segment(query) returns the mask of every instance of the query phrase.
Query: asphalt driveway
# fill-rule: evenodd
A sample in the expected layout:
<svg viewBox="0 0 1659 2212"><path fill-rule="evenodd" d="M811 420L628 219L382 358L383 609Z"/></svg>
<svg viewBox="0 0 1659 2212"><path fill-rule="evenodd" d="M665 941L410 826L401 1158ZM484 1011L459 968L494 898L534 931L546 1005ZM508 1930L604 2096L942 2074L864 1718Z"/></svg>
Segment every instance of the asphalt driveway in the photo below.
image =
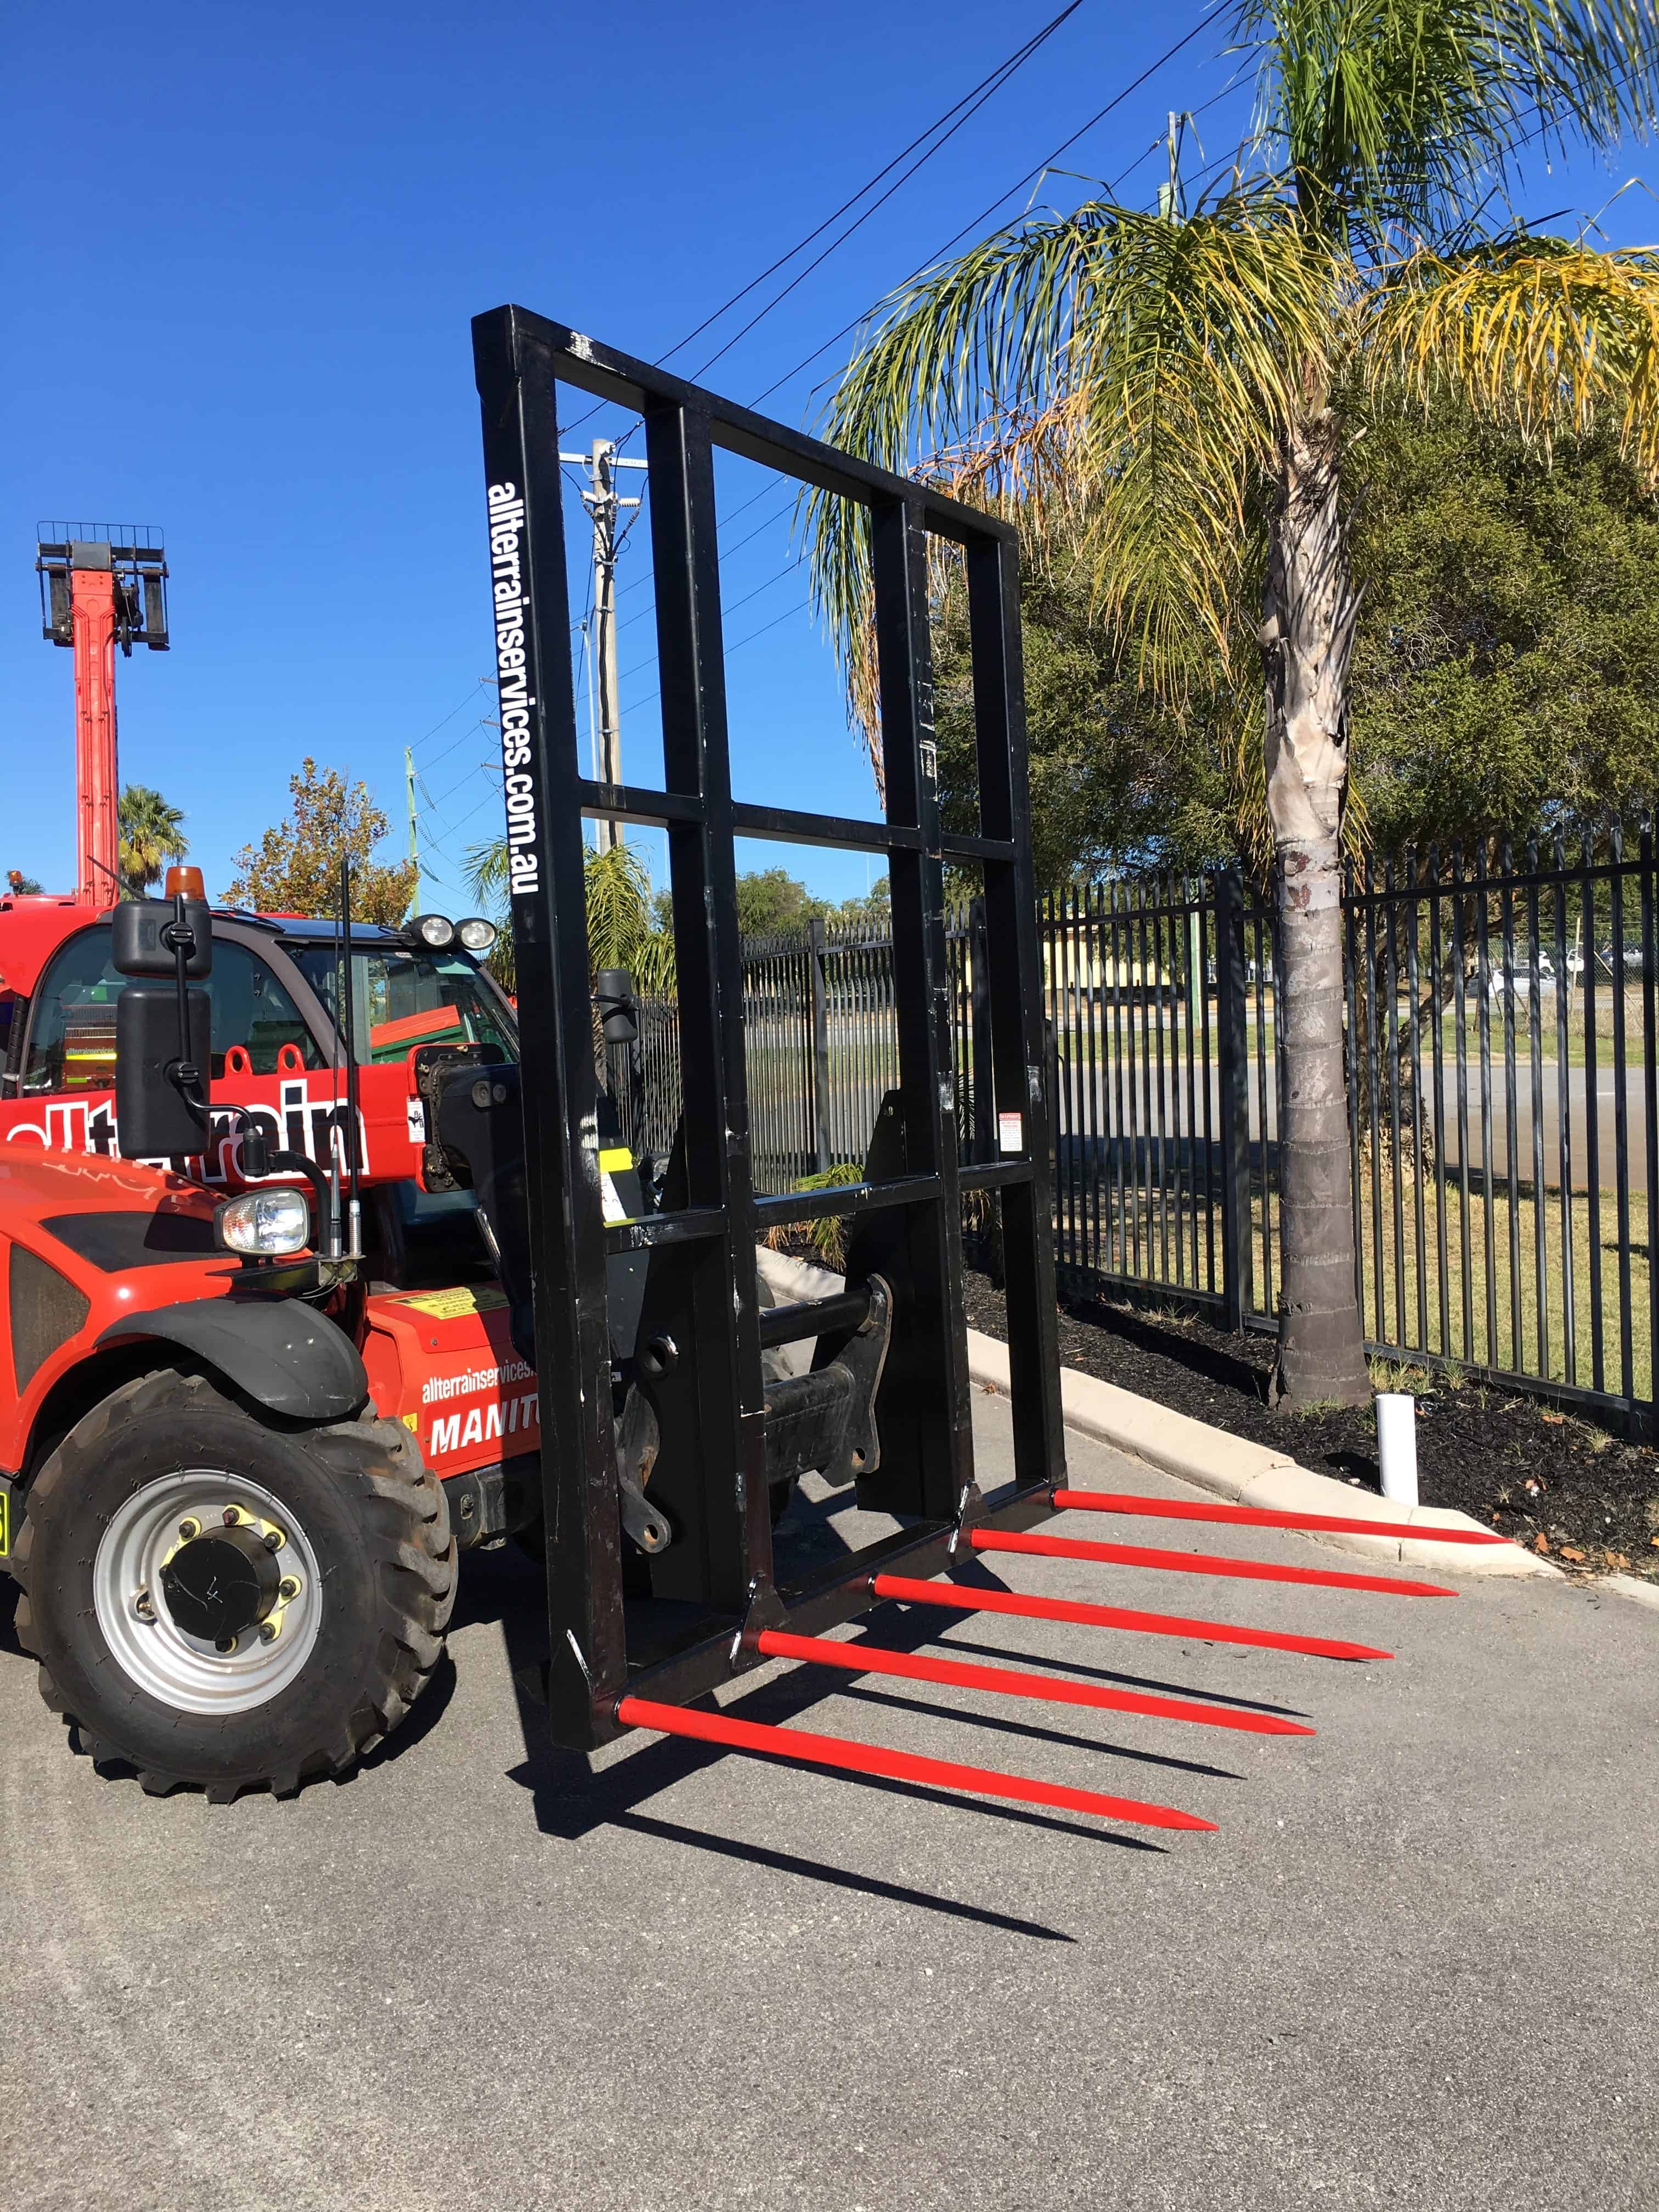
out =
<svg viewBox="0 0 1659 2212"><path fill-rule="evenodd" d="M471 1563L447 1669L412 1727L349 1783L220 1808L99 1780L35 1696L32 1667L0 1633L0 1818L9 1938L0 2199L12 2212L307 2212L307 2208L690 2212L695 2208L1649 2208L1659 2201L1659 2021L1653 1941L1659 1877L1659 1612L1561 1583L1468 1583L1456 1601L1397 1599L1012 1559L1012 1586L1381 1642L1399 1656L1364 1666L1014 1620L935 1616L936 1646L1270 1706L1310 1720L1315 1739L1267 1738L911 1686L778 1673L736 1701L743 1712L1177 1805L1219 1822L1217 1835L1155 1835L645 1741L594 1775L527 1741L510 1668L533 1648L538 1587L526 1565L504 1553ZM1352 1570L1305 1540L1162 1526L1113 1533ZM1091 1486L1182 1487L1073 1437L1072 1478ZM978 1401L986 1459L1003 1449L1006 1407ZM921 1635L890 1607L881 1640Z"/></svg>

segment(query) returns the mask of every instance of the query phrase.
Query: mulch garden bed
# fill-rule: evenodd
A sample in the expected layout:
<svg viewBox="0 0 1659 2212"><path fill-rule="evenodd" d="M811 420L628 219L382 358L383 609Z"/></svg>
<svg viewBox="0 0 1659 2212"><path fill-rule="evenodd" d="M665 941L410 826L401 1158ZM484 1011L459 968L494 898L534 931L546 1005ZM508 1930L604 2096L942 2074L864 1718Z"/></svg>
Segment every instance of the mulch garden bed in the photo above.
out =
<svg viewBox="0 0 1659 2212"><path fill-rule="evenodd" d="M1619 1571L1659 1577L1659 1451L1613 1437L1589 1423L1474 1383L1419 1373L1401 1385L1417 1393L1419 1493L1424 1504L1459 1509L1580 1573ZM1286 1451L1301 1465L1376 1492L1380 1488L1373 1415L1369 1408L1274 1413L1267 1401L1274 1348L1270 1337L1229 1334L1200 1318L1160 1311L1155 1316L1103 1299L1073 1299L1061 1305L1058 1328L1062 1363L1241 1437ZM1006 1341L1004 1297L985 1275L966 1277L969 1325Z"/></svg>

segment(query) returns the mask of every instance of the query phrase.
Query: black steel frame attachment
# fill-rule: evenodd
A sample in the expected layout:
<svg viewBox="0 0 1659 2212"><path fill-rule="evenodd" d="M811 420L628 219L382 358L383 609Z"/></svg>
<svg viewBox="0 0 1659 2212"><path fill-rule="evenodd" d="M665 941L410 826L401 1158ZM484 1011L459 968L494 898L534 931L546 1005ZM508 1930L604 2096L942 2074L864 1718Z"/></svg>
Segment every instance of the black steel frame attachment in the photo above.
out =
<svg viewBox="0 0 1659 2212"><path fill-rule="evenodd" d="M1057 1353L1042 988L1030 854L1015 539L1008 526L517 307L476 319L511 894L522 1042L526 1190L533 1273L550 1631L549 1711L556 1741L584 1750L624 1733L623 1698L686 1703L765 1659L764 1634L819 1632L870 1607L877 1568L927 1577L969 1559L975 1529L1023 1529L1047 1516L1065 1476ZM738 803L733 795L727 742L714 461L722 449L865 506L871 516L886 818L856 821ZM738 835L852 846L885 854L891 883L899 1079L866 1182L811 1194L757 1195L750 1163L734 841ZM848 1275L890 1272L901 1286L881 1400L882 1467L866 1502L897 1516L899 1531L805 1582L778 1586L766 1475L766 1406L754 1247L768 1229L833 1212L851 1215ZM640 414L647 457L665 769L660 792L597 784L582 776L575 712L557 415L561 384ZM682 1042L683 1138L661 1211L606 1224L585 916L582 818L603 814L662 828L669 848ZM640 1339L669 1415L651 1492L678 1527L675 1547L651 1564L653 1602L642 1608L625 1598L605 1270L617 1253L649 1255ZM988 1507L975 1480L963 1279L962 1201L969 1189L995 1190L1002 1209L1016 1479ZM960 547L969 598L981 805L979 835L947 835L940 820L932 724L927 553L930 534ZM998 1158L966 1166L958 1157L944 902L945 859L970 860L981 873Z"/></svg>

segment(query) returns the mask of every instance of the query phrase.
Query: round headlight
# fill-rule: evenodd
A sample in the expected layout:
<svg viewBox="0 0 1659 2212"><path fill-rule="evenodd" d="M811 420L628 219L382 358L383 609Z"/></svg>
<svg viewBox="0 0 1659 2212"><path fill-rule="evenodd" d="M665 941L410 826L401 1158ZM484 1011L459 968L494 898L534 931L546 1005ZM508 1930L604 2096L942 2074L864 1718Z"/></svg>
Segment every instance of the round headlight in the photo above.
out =
<svg viewBox="0 0 1659 2212"><path fill-rule="evenodd" d="M496 927L485 918L472 917L463 920L457 927L456 933L462 946L470 952L481 956L487 954L495 945L498 933Z"/></svg>
<svg viewBox="0 0 1659 2212"><path fill-rule="evenodd" d="M291 1255L305 1249L311 1240L310 1207L303 1193L291 1188L250 1192L222 1203L216 1210L216 1231L220 1245L231 1251L249 1255Z"/></svg>
<svg viewBox="0 0 1659 2212"><path fill-rule="evenodd" d="M453 942L455 936L454 926L447 917L434 914L416 917L412 925L414 932L425 945L434 950L445 949Z"/></svg>

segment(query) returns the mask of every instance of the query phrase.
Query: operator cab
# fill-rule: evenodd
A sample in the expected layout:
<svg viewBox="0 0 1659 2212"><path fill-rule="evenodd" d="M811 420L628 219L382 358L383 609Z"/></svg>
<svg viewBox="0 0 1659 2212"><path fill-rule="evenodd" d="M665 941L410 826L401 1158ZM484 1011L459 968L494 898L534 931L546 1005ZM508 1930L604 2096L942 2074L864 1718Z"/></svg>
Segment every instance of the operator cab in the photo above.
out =
<svg viewBox="0 0 1659 2212"><path fill-rule="evenodd" d="M490 1277L490 1261L473 1225L471 1193L421 1187L428 1146L419 1079L456 1063L517 1061L519 1036L512 1005L480 963L495 935L490 925L423 915L403 928L353 922L349 985L337 926L332 921L213 910L214 964L203 982L211 1011L210 1091L214 1109L247 1104L269 1119L273 1141L328 1165L335 1127L344 1127L346 1034L353 1038L359 1072L366 1273L402 1288ZM0 1138L112 1158L118 1150L114 1098L116 1002L127 979L113 966L111 916L57 907L37 955L0 927L8 1019L0 1089ZM216 1189L237 1182L228 1138L201 1162L202 1179ZM477 952L461 941L460 929L479 942Z"/></svg>

